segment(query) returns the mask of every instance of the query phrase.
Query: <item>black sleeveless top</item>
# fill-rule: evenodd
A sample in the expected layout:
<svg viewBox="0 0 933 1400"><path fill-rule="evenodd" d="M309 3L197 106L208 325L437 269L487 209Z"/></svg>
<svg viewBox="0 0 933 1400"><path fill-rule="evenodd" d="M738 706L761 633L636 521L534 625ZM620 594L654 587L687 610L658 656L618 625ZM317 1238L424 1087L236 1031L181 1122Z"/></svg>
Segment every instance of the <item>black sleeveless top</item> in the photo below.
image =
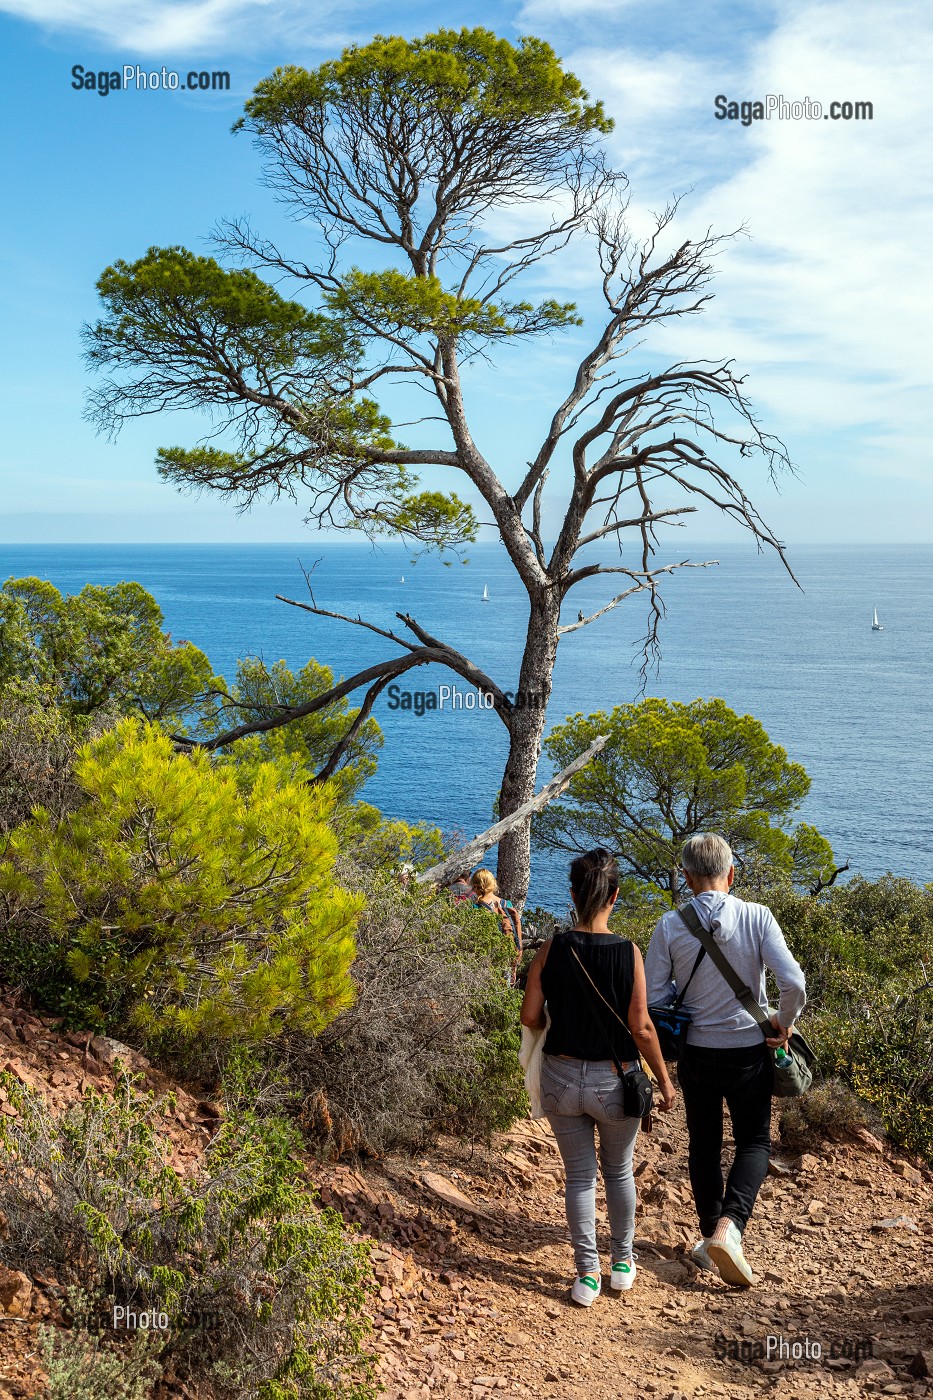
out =
<svg viewBox="0 0 933 1400"><path fill-rule="evenodd" d="M541 983L551 1020L543 1051L550 1055L566 1055L583 1060L610 1060L613 1054L622 1062L637 1059L638 1051L632 1038L596 993L570 951L572 947L599 991L617 1014L627 1021L634 980L634 955L631 941L616 935L594 934L572 930L554 936L541 976ZM594 1002L609 1039L603 1034L593 1010Z"/></svg>

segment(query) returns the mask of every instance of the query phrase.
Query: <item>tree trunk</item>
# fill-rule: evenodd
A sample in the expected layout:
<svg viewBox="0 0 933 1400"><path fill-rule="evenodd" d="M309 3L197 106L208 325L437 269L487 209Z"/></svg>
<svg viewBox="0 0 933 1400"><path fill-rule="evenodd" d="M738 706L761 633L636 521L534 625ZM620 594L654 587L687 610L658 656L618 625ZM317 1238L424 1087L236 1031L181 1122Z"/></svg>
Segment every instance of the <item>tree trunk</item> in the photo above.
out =
<svg viewBox="0 0 933 1400"><path fill-rule="evenodd" d="M500 818L506 818L534 796L537 773L557 651L560 604L557 589L549 589L539 598L532 596L531 609L510 731L510 746L500 793L499 812ZM530 818L509 831L499 843L497 876L501 891L520 907L525 904L530 880Z"/></svg>

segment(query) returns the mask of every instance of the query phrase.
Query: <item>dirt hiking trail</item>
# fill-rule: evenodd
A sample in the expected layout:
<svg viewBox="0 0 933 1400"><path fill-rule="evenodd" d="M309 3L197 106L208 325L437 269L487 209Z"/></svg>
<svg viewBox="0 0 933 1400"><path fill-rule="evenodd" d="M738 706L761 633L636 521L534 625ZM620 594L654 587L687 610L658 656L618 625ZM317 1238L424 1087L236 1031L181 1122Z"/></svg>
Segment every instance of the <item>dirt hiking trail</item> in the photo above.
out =
<svg viewBox="0 0 933 1400"><path fill-rule="evenodd" d="M691 1263L687 1254L697 1236L687 1177L685 1124L680 1104L636 1144L638 1274L632 1291L617 1297L606 1290L589 1310L569 1303L572 1260L563 1211L563 1170L545 1121L522 1121L487 1148L446 1140L423 1158L395 1157L354 1166L307 1161L307 1173L326 1202L372 1239L376 1284L369 1307L385 1400L507 1400L511 1397L551 1397L556 1400L691 1400L695 1397L767 1397L784 1400L888 1394L933 1395L933 1174L863 1130L857 1140L826 1145L818 1155L794 1156L777 1146L745 1243L759 1285L736 1291ZM82 1034L68 1036L6 995L0 999L0 1065L43 1094L53 1114L62 1111L89 1084L112 1088L115 1042ZM46 1394L37 1345L38 1326L61 1319L59 1280L38 1274L31 1278L0 1265L0 1400ZM129 1062L155 1092L176 1091L177 1104L160 1129L179 1170L193 1166L216 1128L218 1106L178 1088L132 1051ZM182 1378L165 1377L153 1400L198 1399ZM791 1354L767 1359L768 1337ZM600 1209L600 1244L606 1269L606 1218ZM0 1114L16 1114L1 1090ZM794 1359L794 1344L810 1353Z"/></svg>

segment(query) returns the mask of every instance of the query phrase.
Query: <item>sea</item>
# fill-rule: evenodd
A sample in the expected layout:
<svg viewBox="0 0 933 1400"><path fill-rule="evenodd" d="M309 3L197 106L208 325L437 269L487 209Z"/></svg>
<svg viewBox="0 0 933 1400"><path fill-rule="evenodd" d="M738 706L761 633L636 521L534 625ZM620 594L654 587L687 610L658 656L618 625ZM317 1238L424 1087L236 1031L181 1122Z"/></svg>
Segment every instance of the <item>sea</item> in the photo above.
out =
<svg viewBox="0 0 933 1400"><path fill-rule="evenodd" d="M644 678L640 671L647 607L639 595L561 641L548 724L654 695L682 702L720 696L737 712L753 714L811 777L811 789L798 814L830 839L838 862L872 879L890 871L925 884L933 879L933 545L799 545L787 553L798 583L791 579L774 553L731 542L663 551L657 562L707 564L677 571L665 583L660 659ZM527 617L527 599L500 546L481 542L447 565L433 556L414 557L402 547L320 542L311 537L296 544L115 545L0 545L0 578L36 575L73 594L89 583L139 582L157 598L171 636L198 644L221 675L233 676L238 658L253 656L299 668L312 656L345 677L400 651L394 643L359 626L315 615L276 599L280 595L353 617L405 636L401 612L472 659L504 689L515 689ZM378 769L363 794L389 817L435 823L446 833L468 838L490 825L507 747L505 732L494 711L467 707L467 687L461 678L427 666L408 673L399 686L424 692L456 687L440 709L396 709L385 691L373 711L385 737ZM563 912L568 901L565 858L535 851L529 902ZM564 622L595 611L612 595L610 577L585 582L567 599ZM871 630L875 607L884 630ZM540 782L551 774L542 759Z"/></svg>

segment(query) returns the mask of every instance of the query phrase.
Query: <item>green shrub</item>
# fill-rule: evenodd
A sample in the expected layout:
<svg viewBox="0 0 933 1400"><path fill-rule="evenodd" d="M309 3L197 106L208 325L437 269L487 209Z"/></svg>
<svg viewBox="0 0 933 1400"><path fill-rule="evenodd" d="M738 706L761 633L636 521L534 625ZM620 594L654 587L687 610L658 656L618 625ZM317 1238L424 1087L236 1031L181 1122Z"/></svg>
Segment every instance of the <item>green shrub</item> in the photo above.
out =
<svg viewBox="0 0 933 1400"><path fill-rule="evenodd" d="M74 769L86 801L58 823L44 808L10 834L0 874L6 917L0 941L9 976L20 977L42 1000L87 1026L127 1032L152 1049L169 1049L200 1060L232 1041L263 1041L292 1026L314 1034L353 999L350 968L354 955L354 925L363 900L334 884L335 835L327 823L332 804L328 791L285 778L276 764L257 765L246 774L214 766L205 754L176 755L167 736L135 720L126 720L81 750Z"/></svg>
<svg viewBox="0 0 933 1400"><path fill-rule="evenodd" d="M386 820L377 808L363 801L337 803L331 821L338 838L341 853L347 862L359 868L390 870L396 869L403 863L409 863L422 870L440 861L445 853L443 839L440 830L427 823L410 823L400 820Z"/></svg>
<svg viewBox="0 0 933 1400"><path fill-rule="evenodd" d="M93 1301L83 1288L70 1287L67 1292L67 1305L71 1320L69 1329L39 1326L40 1353L47 1376L46 1389L47 1400L148 1400L163 1368L159 1356L165 1341L156 1332L140 1331L117 1351L103 1343L105 1335L95 1314L104 1302L100 1295Z"/></svg>
<svg viewBox="0 0 933 1400"><path fill-rule="evenodd" d="M874 991L862 1015L834 1016L823 1014L821 1028L824 1055L861 1097L876 1109L892 1141L933 1161L933 986L912 984L904 978L893 979Z"/></svg>
<svg viewBox="0 0 933 1400"><path fill-rule="evenodd" d="M876 1127L876 1115L872 1114L867 1105L845 1082L838 1079L829 1079L819 1083L806 1094L798 1098L780 1101L780 1134L783 1143L794 1151L805 1151L820 1147L825 1141L840 1141L860 1128Z"/></svg>
<svg viewBox="0 0 933 1400"><path fill-rule="evenodd" d="M167 1161L167 1142L158 1136L158 1114L170 1105L139 1093L125 1077L113 1098L90 1089L60 1120L50 1119L42 1099L5 1074L2 1083L19 1116L0 1122L0 1205L10 1225L2 1256L17 1268L50 1268L93 1292L112 1291L114 1303L166 1311L170 1320L164 1356L207 1376L218 1396L256 1395L262 1400L369 1400L371 1360L362 1348L367 1326L361 1312L369 1273L367 1247L348 1236L335 1212L316 1209L303 1179L290 1127L240 1110L222 1123L196 1174L182 1176Z"/></svg>
<svg viewBox="0 0 933 1400"><path fill-rule="evenodd" d="M933 887L921 888L908 880L888 875L873 882L858 876L845 886L834 886L816 898L801 896L785 889L769 891L766 900L780 923L795 954L807 972L809 997L813 1003L836 1005L849 994L857 1000L892 977L913 977L922 962L933 967Z"/></svg>
<svg viewBox="0 0 933 1400"><path fill-rule="evenodd" d="M341 878L366 894L367 906L358 930L354 1004L316 1037L291 1036L283 1071L300 1096L300 1119L308 1135L331 1153L363 1151L382 1152L393 1147L421 1147L446 1129L482 1137L508 1126L525 1108L523 1084L517 1061L519 994L506 985L512 950L497 921L467 905L454 905L446 895L415 887L404 889L383 873L345 868Z"/></svg>
<svg viewBox="0 0 933 1400"><path fill-rule="evenodd" d="M787 891L773 891L768 900L806 974L809 1000L803 1029L818 1052L823 1074L839 1077L879 1115L885 1130L895 1143L933 1159L933 996L928 969L933 969L933 889L888 875L874 883L857 877L848 886L831 888L815 899L802 898Z"/></svg>

